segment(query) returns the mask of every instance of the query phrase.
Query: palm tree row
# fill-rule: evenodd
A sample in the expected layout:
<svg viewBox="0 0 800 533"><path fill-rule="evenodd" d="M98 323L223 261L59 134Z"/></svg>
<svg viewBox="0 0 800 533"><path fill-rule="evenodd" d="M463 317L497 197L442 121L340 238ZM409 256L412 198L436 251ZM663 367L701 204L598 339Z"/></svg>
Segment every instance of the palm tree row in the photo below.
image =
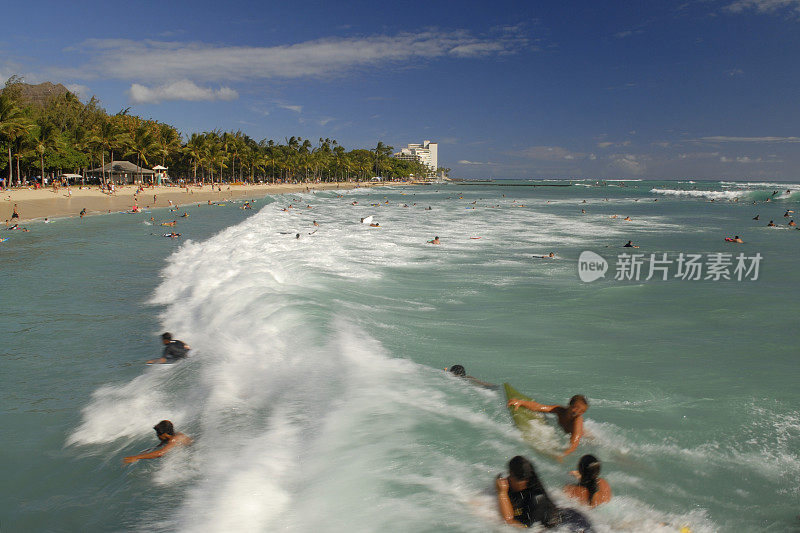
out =
<svg viewBox="0 0 800 533"><path fill-rule="evenodd" d="M96 166L104 168L107 162L127 158L140 167L160 164L169 168L171 176L197 182L318 180L326 181L363 180L375 176L398 178L427 175L428 169L419 162L391 158L392 148L379 141L375 148L346 150L334 139L320 138L315 142L295 136L284 139L284 144L267 139L256 141L241 131L227 132L216 130L184 136L171 125L129 114L129 108L110 116L94 97L85 105L70 93L53 98L42 106L26 103L20 96L20 78L12 77L0 94L0 144L7 159L0 158L0 169L7 167L7 184L22 181L23 176L37 176L43 185L46 176L78 171L83 175ZM99 176L104 182L112 177L103 171Z"/></svg>

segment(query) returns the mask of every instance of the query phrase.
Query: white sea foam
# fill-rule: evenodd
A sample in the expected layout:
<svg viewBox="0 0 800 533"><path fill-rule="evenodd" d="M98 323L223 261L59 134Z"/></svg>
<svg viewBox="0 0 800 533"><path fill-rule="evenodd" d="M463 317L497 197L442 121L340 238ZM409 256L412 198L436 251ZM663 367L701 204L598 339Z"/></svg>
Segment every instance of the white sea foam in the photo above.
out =
<svg viewBox="0 0 800 533"><path fill-rule="evenodd" d="M733 199L746 197L748 193L747 191L720 191L698 190L668 189L662 189L654 188L649 191L655 194L659 194L667 196L703 198L718 200L733 200Z"/></svg>
<svg viewBox="0 0 800 533"><path fill-rule="evenodd" d="M507 238L512 234L521 247L587 242L597 233L596 223L506 206L477 217L465 216L462 200L432 213L391 204L375 213L383 228L363 227L358 219L375 208L349 205L349 201L295 194L298 200L315 204L314 209L283 212L271 204L243 222L203 242L186 241L170 259L152 303L163 306L162 325L194 347L189 361L168 367L148 368L130 383L102 386L82 413L82 422L67 441L73 445L135 444L138 449L153 442L151 425L166 417L197 440L193 446L154 465L156 483L181 492L170 520L146 528L185 531L421 531L445 522L460 531L505 530L497 517L494 498L484 492L499 464L525 447L496 392L465 388L463 382L390 354L363 325L368 310L358 305L360 282L383 279L388 268L449 268L475 258L475 250L501 257L508 254ZM669 531L660 523L692 523L694 532L710 531L702 512L684 515L657 510L634 498L619 498L603 511L587 511L600 531ZM411 297L385 301L385 307L425 312L430 306ZM605 433L588 423L604 439L616 442L615 427ZM436 232L447 245L439 247L424 244ZM518 277L498 274L490 283L515 282ZM321 223L318 233L308 235L312 218ZM555 477L558 466L543 464L542 470ZM615 223L604 230L605 235L622 231ZM520 269L512 259L503 268ZM468 240L477 233L486 240ZM465 442L464 431L475 437Z"/></svg>

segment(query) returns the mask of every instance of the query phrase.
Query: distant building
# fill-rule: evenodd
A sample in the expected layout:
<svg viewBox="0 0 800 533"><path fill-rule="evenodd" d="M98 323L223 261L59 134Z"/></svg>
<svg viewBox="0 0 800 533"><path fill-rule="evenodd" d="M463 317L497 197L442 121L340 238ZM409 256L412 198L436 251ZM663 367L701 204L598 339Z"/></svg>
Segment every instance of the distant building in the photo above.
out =
<svg viewBox="0 0 800 533"><path fill-rule="evenodd" d="M432 143L427 139L421 144L408 144L406 148L402 148L399 153L394 154L395 158L403 160L418 161L426 165L429 170L429 176L434 176L438 167L438 143Z"/></svg>

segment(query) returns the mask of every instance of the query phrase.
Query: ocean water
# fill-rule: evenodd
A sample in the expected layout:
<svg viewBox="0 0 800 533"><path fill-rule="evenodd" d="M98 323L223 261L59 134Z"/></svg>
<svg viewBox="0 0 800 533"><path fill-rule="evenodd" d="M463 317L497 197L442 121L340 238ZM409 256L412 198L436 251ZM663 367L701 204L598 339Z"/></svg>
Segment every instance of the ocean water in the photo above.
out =
<svg viewBox="0 0 800 533"><path fill-rule="evenodd" d="M0 412L2 429L0 531L20 531L505 531L496 509L492 480L515 454L531 457L554 500L575 507L559 491L584 452L598 455L615 496L611 503L585 512L600 532L797 531L800 470L800 408L797 311L800 232L787 227L784 211L800 209L800 186L774 183L696 182L598 182L586 180L564 187L533 187L557 182L496 182L295 194L257 199L251 212L236 204L188 207L190 218L179 220L180 241L159 237L166 229L147 222L173 219L165 209L142 215L118 214L40 223L0 244L1 285ZM483 381L511 384L543 403L562 403L578 392L589 397L586 439L562 465L534 451L511 424L501 392L469 385L442 370L457 362ZM757 280L614 279L614 266L622 252L762 255ZM124 466L121 458L157 444L152 426L165 417L197 442L162 458ZM191 358L179 365L145 366L143 362L160 354L159 333L169 331L192 346ZM590 249L610 263L606 277L587 284L578 279L578 256ZM358 222L369 214L381 225L375 229ZM553 446L565 446L566 438L552 431ZM723 237L737 234L746 244L725 243ZM629 239L641 248L621 249ZM425 244L438 234L441 246ZM536 258L553 251L556 260Z"/></svg>

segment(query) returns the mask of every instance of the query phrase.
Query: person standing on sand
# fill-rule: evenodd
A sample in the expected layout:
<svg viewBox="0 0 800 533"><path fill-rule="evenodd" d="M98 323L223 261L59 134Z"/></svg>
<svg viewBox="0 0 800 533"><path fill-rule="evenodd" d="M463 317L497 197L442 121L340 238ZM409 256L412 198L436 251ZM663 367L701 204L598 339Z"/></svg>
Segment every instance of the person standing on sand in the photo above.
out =
<svg viewBox="0 0 800 533"><path fill-rule="evenodd" d="M568 455L574 452L577 448L583 435L583 415L589 407L588 400L582 395L575 395L570 400L568 406L552 405L548 405L540 404L532 400L510 399L506 405L517 408L521 406L532 411L546 413L551 413L556 415L560 426L564 432L570 435L570 445L562 454L558 459L561 460Z"/></svg>
<svg viewBox="0 0 800 533"><path fill-rule="evenodd" d="M141 459L159 458L171 450L179 446L192 444L192 439L184 434L175 431L172 422L168 420L163 420L154 426L158 438L161 442L154 450L132 456L128 456L123 459L124 464L131 464L136 462Z"/></svg>
<svg viewBox="0 0 800 533"><path fill-rule="evenodd" d="M11 217L12 221L14 219L19 219L20 217L18 210L18 205L15 203L13 207L13 211Z"/></svg>

